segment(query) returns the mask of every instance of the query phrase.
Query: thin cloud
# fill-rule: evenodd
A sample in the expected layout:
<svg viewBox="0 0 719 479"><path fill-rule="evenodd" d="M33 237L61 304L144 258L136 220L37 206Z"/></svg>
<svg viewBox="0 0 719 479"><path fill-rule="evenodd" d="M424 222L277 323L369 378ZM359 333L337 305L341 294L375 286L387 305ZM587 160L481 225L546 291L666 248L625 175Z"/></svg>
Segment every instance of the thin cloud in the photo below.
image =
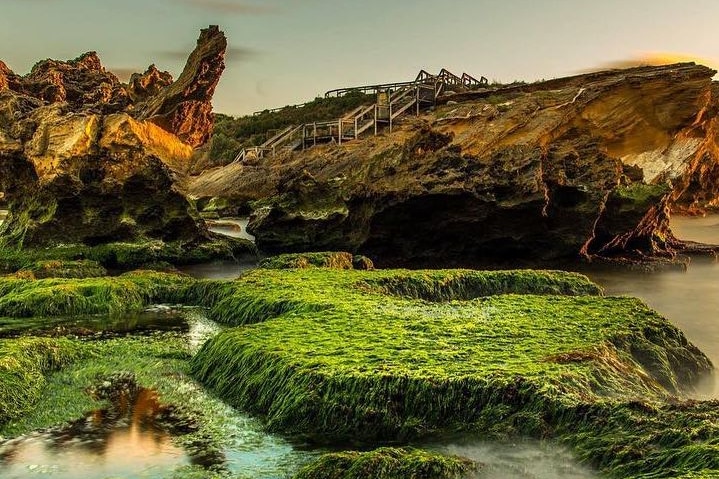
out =
<svg viewBox="0 0 719 479"><path fill-rule="evenodd" d="M189 6L196 8L227 14L256 15L268 14L276 12L277 8L273 6L252 4L228 0L180 0L180 2Z"/></svg>
<svg viewBox="0 0 719 479"><path fill-rule="evenodd" d="M623 69L641 66L657 66L678 63L693 62L714 68L716 69L719 64L717 60L685 53L669 52L643 52L626 59L613 61L604 63L596 67L581 70L580 73L588 73L610 69Z"/></svg>
<svg viewBox="0 0 719 479"><path fill-rule="evenodd" d="M111 67L106 68L117 76L119 80L123 82L127 82L130 78L132 74L137 73L142 73L145 69L130 68L120 67L115 68Z"/></svg>
<svg viewBox="0 0 719 479"><path fill-rule="evenodd" d="M242 62L251 60L262 54L258 51L253 49L241 47L232 47L227 49L226 54L226 60L229 62ZM190 56L191 49L186 50L169 50L157 52L157 56L163 59L171 61L184 62Z"/></svg>

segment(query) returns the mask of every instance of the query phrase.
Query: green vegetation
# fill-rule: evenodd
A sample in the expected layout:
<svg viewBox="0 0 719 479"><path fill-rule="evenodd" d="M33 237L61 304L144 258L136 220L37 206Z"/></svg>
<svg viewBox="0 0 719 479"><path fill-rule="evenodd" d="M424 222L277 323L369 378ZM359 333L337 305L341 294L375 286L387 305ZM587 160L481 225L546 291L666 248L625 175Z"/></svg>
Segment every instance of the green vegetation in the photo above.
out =
<svg viewBox="0 0 719 479"><path fill-rule="evenodd" d="M213 316L228 323L249 325L225 331L206 343L192 362L193 373L231 404L264 415L271 430L310 435L318 441L368 441L401 440L445 431L471 431L487 437L552 437L567 441L585 460L620 478L650 473L663 477L715 467L719 413L705 403L667 406L682 388L712 367L706 357L689 344L681 332L636 299L598 297L599 289L577 274L527 271L493 272L460 271L346 271L311 269L256 270L221 290L206 283L200 287L214 290Z"/></svg>
<svg viewBox="0 0 719 479"><path fill-rule="evenodd" d="M15 418L19 417L30 410L31 406L39 400L44 391L46 384L46 374L59 369L84 356L83 348L76 343L65 339L33 339L0 340L0 426Z"/></svg>
<svg viewBox="0 0 719 479"><path fill-rule="evenodd" d="M306 253L284 254L264 259L260 262L259 267L269 269L286 269L307 268L314 267L321 268L342 269L346 270L353 269L358 269L369 270L374 269L373 263L369 258L359 255L354 256L350 253L344 252L312 252Z"/></svg>
<svg viewBox="0 0 719 479"><path fill-rule="evenodd" d="M42 317L99 314L109 314L114 315L141 310L151 303L171 302L175 303L182 298L184 289L194 281L186 276L146 271L138 271L115 277L76 279L53 279L31 280L8 277L0 279L0 316L17 317Z"/></svg>
<svg viewBox="0 0 719 479"><path fill-rule="evenodd" d="M346 452L327 454L314 463L306 467L296 475L294 479L368 479L462 479L478 467L473 462L459 457L445 456L415 449L393 448L381 448L370 452Z"/></svg>
<svg viewBox="0 0 719 479"><path fill-rule="evenodd" d="M247 240L219 236L208 242L196 244L168 243L160 241L152 241L137 243L109 243L91 247L84 245L63 245L42 249L17 249L0 247L0 271L13 272L23 269L37 269L37 265L49 261L73 261L86 260L93 261L106 268L126 270L162 262L176 264L189 264L205 262L220 259L232 259L243 254L256 254L256 247Z"/></svg>
<svg viewBox="0 0 719 479"><path fill-rule="evenodd" d="M305 123L327 121L338 119L346 113L364 104L372 104L375 100L374 95L369 95L358 92L352 92L341 97L331 98L317 98L310 102L298 107L289 106L277 111L267 111L254 115L236 118L217 114L213 133L212 148L210 154L210 166L224 165L232 161L242 148L260 145L275 131L283 129L291 125L299 125Z"/></svg>
<svg viewBox="0 0 719 479"><path fill-rule="evenodd" d="M533 437L558 439L573 447L579 458L613 477L714 477L719 469L719 402L682 401L677 394L712 367L707 358L686 340L682 333L638 300L601 296L601 290L581 274L546 271L432 271L332 269L349 267L354 259L347 253L287 255L266 261L273 269L257 269L232 282L195 280L181 275L139 271L112 278L46 279L0 278L0 316L29 317L125 313L159 301L208 307L210 317L227 324L244 326L223 331L205 343L193 358L186 338L176 332L90 342L65 339L0 339L0 435L14 435L72 420L104 404L102 399L85 393L100 381L118 373L132 374L140 386L157 390L163 403L175 405L179 420L192 421L193 426L180 442L218 455L227 432L221 402L209 399L188 377L191 372L230 404L263 416L270 431L307 435L318 441L399 441L443 432L466 431L490 438ZM409 477L426 478L462 477L469 463L413 450L382 449L369 453L331 454L300 472L299 478ZM177 477L199 477L196 469L186 468Z"/></svg>
<svg viewBox="0 0 719 479"><path fill-rule="evenodd" d="M107 270L98 263L94 261L86 260L66 261L60 260L41 260L23 268L16 273L16 277L20 278L29 279L64 278L89 278L107 276Z"/></svg>
<svg viewBox="0 0 719 479"><path fill-rule="evenodd" d="M637 182L624 186L619 186L613 190L608 202L613 204L618 202L621 206L620 211L638 209L639 206L645 209L657 203L672 190L668 184L648 184Z"/></svg>

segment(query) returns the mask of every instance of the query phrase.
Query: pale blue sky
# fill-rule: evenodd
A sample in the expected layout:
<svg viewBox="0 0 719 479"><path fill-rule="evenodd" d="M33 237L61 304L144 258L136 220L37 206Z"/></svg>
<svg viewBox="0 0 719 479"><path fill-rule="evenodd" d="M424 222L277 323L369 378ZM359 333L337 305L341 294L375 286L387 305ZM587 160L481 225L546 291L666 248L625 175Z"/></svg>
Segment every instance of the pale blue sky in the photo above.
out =
<svg viewBox="0 0 719 479"><path fill-rule="evenodd" d="M113 70L144 70L151 62L178 75L201 27L217 23L226 32L230 45L228 65L214 100L216 111L235 115L309 100L329 89L360 84L412 79L421 67L433 72L442 68L503 81L552 78L652 52L666 52L693 55L716 67L719 56L716 23L719 18L719 1L713 0L455 0L9 0L0 0L0 57L18 73L26 73L37 60L47 58L71 59L88 50L97 50L105 66Z"/></svg>

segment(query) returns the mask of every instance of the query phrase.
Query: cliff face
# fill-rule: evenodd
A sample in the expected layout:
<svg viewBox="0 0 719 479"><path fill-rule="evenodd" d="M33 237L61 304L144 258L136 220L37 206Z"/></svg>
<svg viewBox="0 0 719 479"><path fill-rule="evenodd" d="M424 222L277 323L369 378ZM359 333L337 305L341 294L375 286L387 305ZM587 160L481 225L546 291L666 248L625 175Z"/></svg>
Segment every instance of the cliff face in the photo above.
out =
<svg viewBox="0 0 719 479"><path fill-rule="evenodd" d="M176 187L177 172L188 164L195 148L206 141L212 130L211 96L224 67L225 37L215 26L203 31L183 73L175 83L169 74L152 67L142 75L134 75L130 85L124 85L110 72L104 70L95 52L67 62L48 60L38 63L27 76L16 75L0 61L0 191L4 191L10 214L0 229L2 245L35 246L62 243L96 244L111 241L130 241L149 238L190 241L205 237L207 233L194 208Z"/></svg>
<svg viewBox="0 0 719 479"><path fill-rule="evenodd" d="M339 146L326 146L267 160L253 166L236 164L208 172L193 181L189 188L195 196L217 196L258 201L250 227L261 249L271 251L347 249L379 258L386 263L445 264L508 259L556 260L584 255L617 256L671 255L678 244L668 227L669 210L676 205L695 208L719 203L719 169L717 145L717 90L712 84L713 70L692 63L597 73L495 91L458 94L432 112L406 122L394 132Z"/></svg>

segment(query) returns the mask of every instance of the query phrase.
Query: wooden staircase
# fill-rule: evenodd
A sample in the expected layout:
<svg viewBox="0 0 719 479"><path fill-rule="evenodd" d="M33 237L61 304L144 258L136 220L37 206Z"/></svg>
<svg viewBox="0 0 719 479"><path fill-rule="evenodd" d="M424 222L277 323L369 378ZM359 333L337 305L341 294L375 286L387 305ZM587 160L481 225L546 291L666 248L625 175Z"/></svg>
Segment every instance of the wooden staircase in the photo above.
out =
<svg viewBox="0 0 719 479"><path fill-rule="evenodd" d="M373 105L363 105L347 113L337 120L310 123L289 126L273 135L260 146L247 148L240 151L233 162L241 162L251 158L263 158L268 155L274 156L324 143L334 142L338 144L358 139L364 132L371 131L376 135L382 127L387 127L391 133L397 119L404 115L411 113L418 115L424 109L435 105L438 97L450 91L458 92L486 87L489 83L484 76L479 80L466 73L460 77L443 68L436 76L422 69L414 81L382 84L338 89L326 92L325 97L338 97L353 92L374 93L377 99Z"/></svg>

